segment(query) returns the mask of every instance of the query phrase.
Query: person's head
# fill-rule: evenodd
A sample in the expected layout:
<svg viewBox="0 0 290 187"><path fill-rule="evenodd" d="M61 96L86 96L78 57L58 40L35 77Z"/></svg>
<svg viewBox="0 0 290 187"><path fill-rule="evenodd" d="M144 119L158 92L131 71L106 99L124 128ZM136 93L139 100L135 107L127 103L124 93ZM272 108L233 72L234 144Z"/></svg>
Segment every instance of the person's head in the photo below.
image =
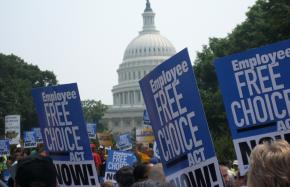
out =
<svg viewBox="0 0 290 187"><path fill-rule="evenodd" d="M158 181L165 182L166 180L163 170L162 164L160 163L155 165L149 170L148 177L148 178L154 181Z"/></svg>
<svg viewBox="0 0 290 187"><path fill-rule="evenodd" d="M238 170L236 177L235 175L234 187L239 187L248 185L247 184L247 175L243 176L241 176L239 171Z"/></svg>
<svg viewBox="0 0 290 187"><path fill-rule="evenodd" d="M146 154L150 157L152 158L154 156L154 152L153 149L149 148L146 150Z"/></svg>
<svg viewBox="0 0 290 187"><path fill-rule="evenodd" d="M42 156L48 156L48 154L45 150L45 148L44 144L38 144L37 151L38 149L38 154Z"/></svg>
<svg viewBox="0 0 290 187"><path fill-rule="evenodd" d="M236 170L238 170L238 163L239 165L238 160L234 160L233 163L232 167Z"/></svg>
<svg viewBox="0 0 290 187"><path fill-rule="evenodd" d="M144 180L148 179L148 174L151 167L152 166L148 164L150 163L144 163L137 165L134 169L134 177L136 182L140 181L144 181Z"/></svg>
<svg viewBox="0 0 290 187"><path fill-rule="evenodd" d="M252 152L250 158L250 168L248 174L248 187L283 187L290 186L290 147L288 143L283 140L278 141L270 142L265 142L262 144L256 146Z"/></svg>
<svg viewBox="0 0 290 187"><path fill-rule="evenodd" d="M6 164L8 168L15 162L15 157L11 155L7 157L7 159Z"/></svg>
<svg viewBox="0 0 290 187"><path fill-rule="evenodd" d="M56 187L57 183L56 179L57 175L56 170L51 159L48 157L36 156L32 157L30 156L18 161L16 172L15 183L15 187Z"/></svg>
<svg viewBox="0 0 290 187"><path fill-rule="evenodd" d="M222 164L221 163L220 168L221 174L225 183L227 183L230 179L229 172L228 171L229 169L226 165Z"/></svg>
<svg viewBox="0 0 290 187"><path fill-rule="evenodd" d="M225 164L220 164L220 168L221 174L222 176L226 187L232 187L234 182L233 175L232 177L229 171L229 167Z"/></svg>
<svg viewBox="0 0 290 187"><path fill-rule="evenodd" d="M135 182L133 172L134 168L130 166L125 166L121 168L116 172L115 178L120 187L129 187Z"/></svg>
<svg viewBox="0 0 290 187"><path fill-rule="evenodd" d="M150 179L143 181L135 183L134 183L132 187L172 187L172 185L168 184L170 183L159 181L154 181Z"/></svg>
<svg viewBox="0 0 290 187"><path fill-rule="evenodd" d="M143 144L141 143L137 143L136 146L136 150L139 151L140 151L141 147L142 149Z"/></svg>
<svg viewBox="0 0 290 187"><path fill-rule="evenodd" d="M114 187L115 186L113 182L109 181L106 181L102 183L101 186L102 187Z"/></svg>
<svg viewBox="0 0 290 187"><path fill-rule="evenodd" d="M96 152L96 145L94 144L90 144L90 147L92 152Z"/></svg>
<svg viewBox="0 0 290 187"><path fill-rule="evenodd" d="M14 152L14 157L16 161L23 159L26 155L25 156L25 152L23 148L19 147L17 147Z"/></svg>

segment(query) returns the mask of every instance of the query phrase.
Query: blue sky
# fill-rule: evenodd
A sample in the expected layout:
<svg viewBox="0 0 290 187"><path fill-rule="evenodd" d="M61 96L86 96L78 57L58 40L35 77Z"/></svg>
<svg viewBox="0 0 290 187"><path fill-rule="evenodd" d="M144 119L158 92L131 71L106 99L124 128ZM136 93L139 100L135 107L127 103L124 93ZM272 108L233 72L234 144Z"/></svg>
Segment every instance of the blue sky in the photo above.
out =
<svg viewBox="0 0 290 187"><path fill-rule="evenodd" d="M118 77L116 71L122 59L126 47L142 28L142 19L141 15L145 7L146 0L47 0L2 0L0 4L0 53L9 54L13 53L31 64L38 65L40 69L54 71L60 84L77 82L82 99L91 99L100 100L106 104L112 104L112 98L111 89L117 82ZM238 24L245 20L248 8L254 4L256 0L204 0L200 1L186 0L151 0L151 7L156 14L155 19L155 24L160 33L171 41L178 52L188 46L192 62L194 60L196 52L201 50L202 45L207 44L210 37L225 37Z"/></svg>

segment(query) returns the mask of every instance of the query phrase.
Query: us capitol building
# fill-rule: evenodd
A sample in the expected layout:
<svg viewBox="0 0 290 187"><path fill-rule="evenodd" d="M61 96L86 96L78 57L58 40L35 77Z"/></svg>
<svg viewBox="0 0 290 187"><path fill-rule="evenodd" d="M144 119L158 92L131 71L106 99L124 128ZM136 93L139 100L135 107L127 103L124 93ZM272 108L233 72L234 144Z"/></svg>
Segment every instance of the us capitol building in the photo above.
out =
<svg viewBox="0 0 290 187"><path fill-rule="evenodd" d="M158 65L172 56L176 53L175 48L170 41L161 35L155 26L154 20L155 14L151 8L149 0L147 0L146 7L142 15L143 19L143 29L139 33L139 35L130 42L127 47L124 54L122 63L119 66L117 71L118 75L118 84L112 87L113 101L113 105L110 106L103 119L108 128L114 133L118 133L131 132L136 127L141 127L143 124L143 115L145 107L142 94L139 85L138 81Z"/></svg>

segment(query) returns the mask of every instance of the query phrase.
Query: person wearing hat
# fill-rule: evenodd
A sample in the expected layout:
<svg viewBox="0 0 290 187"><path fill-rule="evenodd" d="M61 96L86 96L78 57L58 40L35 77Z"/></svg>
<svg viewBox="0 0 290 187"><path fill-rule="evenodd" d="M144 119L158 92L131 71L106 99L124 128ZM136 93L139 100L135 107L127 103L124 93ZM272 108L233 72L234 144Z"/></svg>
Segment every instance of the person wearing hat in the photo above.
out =
<svg viewBox="0 0 290 187"><path fill-rule="evenodd" d="M232 168L230 170L234 177L236 177L238 173L239 169L238 168L238 160L234 160L232 166Z"/></svg>

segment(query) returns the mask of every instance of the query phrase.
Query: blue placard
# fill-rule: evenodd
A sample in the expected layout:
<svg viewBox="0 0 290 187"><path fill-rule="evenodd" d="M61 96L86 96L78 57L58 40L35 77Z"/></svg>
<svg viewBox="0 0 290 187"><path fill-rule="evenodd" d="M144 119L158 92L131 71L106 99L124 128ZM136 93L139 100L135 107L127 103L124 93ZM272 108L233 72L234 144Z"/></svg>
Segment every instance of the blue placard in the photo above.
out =
<svg viewBox="0 0 290 187"><path fill-rule="evenodd" d="M137 161L135 156L132 152L124 151L108 150L108 158L106 162L105 181L108 180L115 182L115 174L118 170L124 166L131 166Z"/></svg>
<svg viewBox="0 0 290 187"><path fill-rule="evenodd" d="M24 131L23 137L24 141L24 148L32 148L37 146L36 137L36 133L33 131Z"/></svg>
<svg viewBox="0 0 290 187"><path fill-rule="evenodd" d="M90 148L87 130L83 115L77 84L68 84L56 86L39 88L33 89L32 93L37 112L40 125L46 150L53 159L58 175L58 184L61 186L94 186L99 185L97 178L97 173ZM76 173L79 176L84 176L82 177L75 177Z"/></svg>
<svg viewBox="0 0 290 187"><path fill-rule="evenodd" d="M210 186L223 186L218 164L208 127L200 97L193 72L187 49L185 49L174 56L162 63L140 81L140 85L147 110L149 114L157 145L160 152L160 156L167 179L174 185L178 186L180 181L185 186L196 186L196 181L209 181Z"/></svg>
<svg viewBox="0 0 290 187"><path fill-rule="evenodd" d="M10 154L10 144L8 139L4 139L6 140L0 140L0 156L6 155L9 156Z"/></svg>
<svg viewBox="0 0 290 187"><path fill-rule="evenodd" d="M147 110L144 110L143 117L144 124L146 124L150 125L150 121L149 116Z"/></svg>
<svg viewBox="0 0 290 187"><path fill-rule="evenodd" d="M245 174L249 166L249 157L252 149L258 144L262 142L266 139L285 139L290 142L290 82L290 40L286 40L278 43L254 49L215 60L215 65L227 115L240 168L241 174Z"/></svg>
<svg viewBox="0 0 290 187"><path fill-rule="evenodd" d="M91 139L96 139L97 127L96 123L87 123L87 127L88 137Z"/></svg>
<svg viewBox="0 0 290 187"><path fill-rule="evenodd" d="M117 146L120 150L124 151L132 149L132 146L131 137L130 133L126 133L119 135L117 138Z"/></svg>
<svg viewBox="0 0 290 187"><path fill-rule="evenodd" d="M31 128L33 129L31 130L35 132L36 142L38 144L43 143L43 140L40 128Z"/></svg>

